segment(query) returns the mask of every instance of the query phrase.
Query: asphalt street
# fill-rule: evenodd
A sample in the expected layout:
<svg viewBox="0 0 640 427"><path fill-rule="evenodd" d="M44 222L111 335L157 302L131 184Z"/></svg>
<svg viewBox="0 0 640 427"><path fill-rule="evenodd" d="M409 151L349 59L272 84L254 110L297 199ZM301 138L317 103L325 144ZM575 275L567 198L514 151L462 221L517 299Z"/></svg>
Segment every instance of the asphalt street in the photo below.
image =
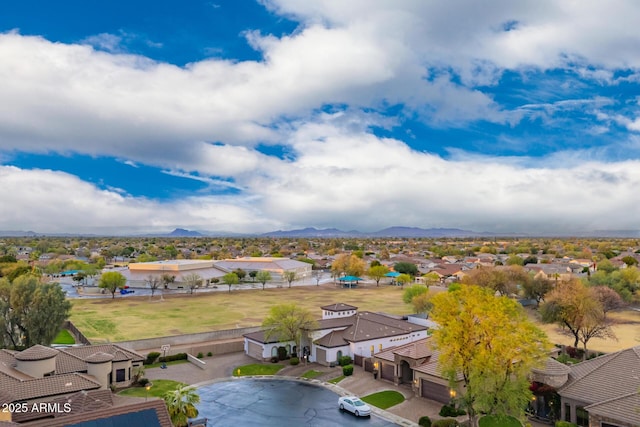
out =
<svg viewBox="0 0 640 427"><path fill-rule="evenodd" d="M275 427L288 426L326 427L339 426L344 427L357 426L388 427L397 425L376 416L357 418L353 414L339 410L338 405L339 395L323 387L296 381L280 380L239 379L206 385L198 388L201 402L198 406L199 412L198 418L207 417L207 427L232 426L236 427L247 426Z"/></svg>

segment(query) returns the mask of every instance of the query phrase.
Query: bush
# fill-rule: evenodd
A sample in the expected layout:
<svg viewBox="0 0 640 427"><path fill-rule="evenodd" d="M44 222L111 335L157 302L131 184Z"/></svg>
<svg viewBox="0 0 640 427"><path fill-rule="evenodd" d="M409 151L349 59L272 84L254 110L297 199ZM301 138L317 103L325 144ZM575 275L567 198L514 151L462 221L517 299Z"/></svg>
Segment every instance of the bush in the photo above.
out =
<svg viewBox="0 0 640 427"><path fill-rule="evenodd" d="M207 357L212 357L212 353L210 350L207 354Z"/></svg>
<svg viewBox="0 0 640 427"><path fill-rule="evenodd" d="M338 364L341 366L346 366L352 364L352 359L350 356L346 355L347 356L341 356L338 360Z"/></svg>
<svg viewBox="0 0 640 427"><path fill-rule="evenodd" d="M298 365L299 363L300 362L298 357L292 357L290 360L290 365Z"/></svg>
<svg viewBox="0 0 640 427"><path fill-rule="evenodd" d="M271 362L272 363L278 363L280 359L279 358L278 356L273 356L273 358L272 356L270 360Z"/></svg>
<svg viewBox="0 0 640 427"><path fill-rule="evenodd" d="M154 363L157 360L161 353L159 352L150 352L146 357L146 358L143 364L145 365L149 365Z"/></svg>
<svg viewBox="0 0 640 427"><path fill-rule="evenodd" d="M139 386L143 387L145 386L150 382L148 378L142 378L138 380L137 383Z"/></svg>
<svg viewBox="0 0 640 427"><path fill-rule="evenodd" d="M345 365L347 366L343 366L343 375L346 376L351 376L353 373L353 365Z"/></svg>
<svg viewBox="0 0 640 427"><path fill-rule="evenodd" d="M457 408L453 405L443 405L439 413L440 416L445 417L455 417L463 415L467 414L466 413L463 409L459 409Z"/></svg>
<svg viewBox="0 0 640 427"><path fill-rule="evenodd" d="M445 418L443 419L437 420L433 422L431 426L434 427L458 427L459 423L455 419L451 418Z"/></svg>
<svg viewBox="0 0 640 427"><path fill-rule="evenodd" d="M418 424L422 427L432 427L432 422L429 416L423 416L419 418Z"/></svg>
<svg viewBox="0 0 640 427"><path fill-rule="evenodd" d="M578 427L577 424L565 421L556 421L555 426L556 427Z"/></svg>
<svg viewBox="0 0 640 427"><path fill-rule="evenodd" d="M202 359L204 356L202 352L199 352L196 357L199 359Z"/></svg>
<svg viewBox="0 0 640 427"><path fill-rule="evenodd" d="M167 362L179 360L185 360L188 358L186 353L177 353L177 354L164 357L159 357L158 360L160 362Z"/></svg>

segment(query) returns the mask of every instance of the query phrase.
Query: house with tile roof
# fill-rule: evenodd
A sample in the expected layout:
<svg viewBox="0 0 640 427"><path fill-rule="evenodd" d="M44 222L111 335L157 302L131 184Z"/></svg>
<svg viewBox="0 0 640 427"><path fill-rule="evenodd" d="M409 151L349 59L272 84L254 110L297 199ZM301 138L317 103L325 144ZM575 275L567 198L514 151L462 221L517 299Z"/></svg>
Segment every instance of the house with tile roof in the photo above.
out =
<svg viewBox="0 0 640 427"><path fill-rule="evenodd" d="M134 399L114 398L110 386L130 386L135 369L143 365L144 356L115 344L105 344L62 348L54 348L37 345L21 351L0 350L0 403L25 405L28 409L36 405L41 409L2 414L0 425L12 425L42 427L49 427L73 425L84 426L138 425L152 427L168 427L172 426L164 401L158 400L142 404Z"/></svg>
<svg viewBox="0 0 640 427"><path fill-rule="evenodd" d="M405 318L366 311L358 311L358 308L347 304L338 303L322 306L322 318L317 321L317 326L311 330L305 331L302 346L301 353L309 355L309 361L325 365L330 365L336 362L341 356L351 356L356 364L372 370L372 355L385 349L403 343L415 341L426 337L428 328L425 324L414 323ZM263 330L245 335L245 354L260 360L266 360L273 356L277 356L277 348L281 346L285 347L290 355L298 353L293 342L279 342L276 336L266 340Z"/></svg>
<svg viewBox="0 0 640 427"><path fill-rule="evenodd" d="M0 349L0 389L12 396L14 402L35 402L68 395L84 390L107 390L112 386L121 387L130 385L134 370L142 365L145 357L133 351L114 344L83 346L56 349L39 344L22 351Z"/></svg>
<svg viewBox="0 0 640 427"><path fill-rule="evenodd" d="M561 400L561 419L575 423L581 426L616 427L636 427L640 425L640 346L631 348L597 357L571 366L567 381L558 390Z"/></svg>

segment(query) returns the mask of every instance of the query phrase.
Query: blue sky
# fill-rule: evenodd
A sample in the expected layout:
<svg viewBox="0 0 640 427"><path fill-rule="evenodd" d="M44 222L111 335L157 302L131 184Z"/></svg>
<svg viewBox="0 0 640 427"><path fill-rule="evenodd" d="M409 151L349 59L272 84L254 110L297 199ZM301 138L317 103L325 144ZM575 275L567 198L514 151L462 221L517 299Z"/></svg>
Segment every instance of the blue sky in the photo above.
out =
<svg viewBox="0 0 640 427"><path fill-rule="evenodd" d="M547 234L640 228L637 190L640 179L640 59L639 6L636 1L576 2L491 0L481 3L461 0L436 2L372 0L163 1L7 1L0 5L0 198L0 230L123 234L183 228L248 233L313 226L371 231L391 226L454 227L479 231Z"/></svg>

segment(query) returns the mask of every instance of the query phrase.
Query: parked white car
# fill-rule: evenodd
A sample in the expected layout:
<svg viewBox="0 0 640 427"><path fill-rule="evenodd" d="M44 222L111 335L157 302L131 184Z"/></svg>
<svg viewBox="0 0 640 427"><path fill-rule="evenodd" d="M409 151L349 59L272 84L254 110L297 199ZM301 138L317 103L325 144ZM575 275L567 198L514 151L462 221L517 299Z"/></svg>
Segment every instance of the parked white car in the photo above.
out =
<svg viewBox="0 0 640 427"><path fill-rule="evenodd" d="M339 398L338 402L340 410L345 410L350 412L359 417L362 416L371 416L371 408L359 398L355 396L345 396Z"/></svg>

